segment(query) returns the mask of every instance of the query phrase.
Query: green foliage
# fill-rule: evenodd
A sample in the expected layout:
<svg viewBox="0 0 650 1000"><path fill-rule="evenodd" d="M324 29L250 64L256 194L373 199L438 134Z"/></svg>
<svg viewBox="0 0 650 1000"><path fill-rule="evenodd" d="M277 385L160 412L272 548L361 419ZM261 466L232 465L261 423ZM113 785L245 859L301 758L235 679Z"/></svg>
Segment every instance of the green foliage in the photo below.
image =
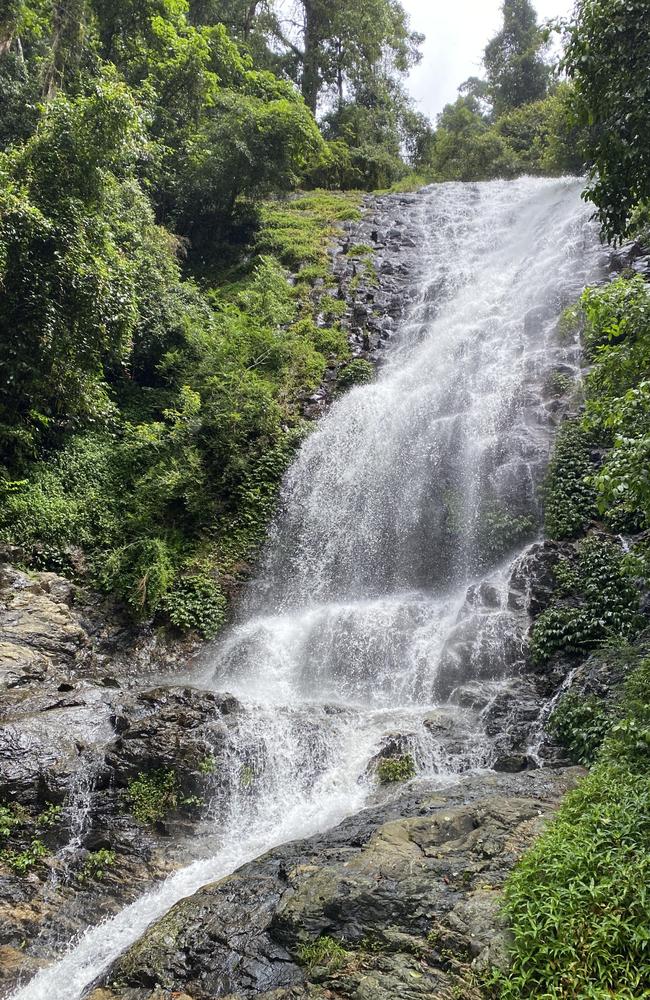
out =
<svg viewBox="0 0 650 1000"><path fill-rule="evenodd" d="M316 194L296 201L285 213L294 226L286 247L272 238L271 207L257 234L258 210L251 205L262 193L285 194L325 148L314 119L291 84L251 61L228 36L215 5L191 9L182 0L46 5L26 0L0 40L0 94L11 96L9 117L3 121L9 151L0 157L0 277L5 291L0 350L0 535L21 546L32 563L65 571L86 561L93 582L122 597L138 619L164 612L174 624L214 635L223 621L224 601L217 582L222 574L242 573L271 513L277 488L300 430L300 399L319 384L327 364L350 353L339 328L315 326L316 303L306 273L293 289L281 264L313 265L312 285L328 275L327 245L337 220L357 216L359 199ZM203 278L238 258L237 283L206 294L181 276L180 259ZM44 93L48 101L20 117L19 99ZM192 239L191 246L159 222Z"/></svg>
<svg viewBox="0 0 650 1000"><path fill-rule="evenodd" d="M512 968L499 982L501 1000L522 1000L529 997L582 997L633 1000L650 992L647 949L650 938L650 768L650 663L646 660L631 674L623 693L619 715L604 742L593 771L563 802L556 820L525 857L506 884L507 913L513 933ZM596 737L594 716L586 714L583 747L591 752ZM573 722L579 727L579 721L574 711Z"/></svg>
<svg viewBox="0 0 650 1000"><path fill-rule="evenodd" d="M507 142L509 149L516 155L517 171L536 175L580 174L583 168L585 139L584 130L574 121L573 92L569 85L561 84L552 94L542 100L524 104L499 116L494 123L494 129Z"/></svg>
<svg viewBox="0 0 650 1000"><path fill-rule="evenodd" d="M596 501L596 492L591 482L594 469L591 458L592 442L589 434L575 421L567 421L562 426L557 436L554 452L550 465L545 492L545 527L549 536L556 539L572 538L582 533L597 514Z"/></svg>
<svg viewBox="0 0 650 1000"><path fill-rule="evenodd" d="M120 214L123 203L119 178L139 151L140 121L131 97L123 86L108 80L97 84L94 94L71 101L63 97L52 103L41 125L30 141L0 162L0 276L5 292L0 328L0 419L4 449L20 457L67 421L92 423L106 418L110 411L103 370L124 363L138 321L137 272L142 263L134 249L126 256L129 233L141 226L150 233L154 226L146 202L132 197L130 225Z"/></svg>
<svg viewBox="0 0 650 1000"><path fill-rule="evenodd" d="M502 7L504 20L502 29L487 45L484 56L489 96L497 114L537 101L545 96L549 79L549 68L543 58L545 44L544 37L537 23L536 12L530 0L504 0Z"/></svg>
<svg viewBox="0 0 650 1000"><path fill-rule="evenodd" d="M336 223L360 219L360 196L353 193L339 194L323 191L315 191L284 203L268 203L262 208L263 227L257 238L257 246L260 252L274 254L283 265L299 270L306 264L321 264L325 274L329 273L327 253L327 247Z"/></svg>
<svg viewBox="0 0 650 1000"><path fill-rule="evenodd" d="M577 99L576 108L583 123L589 127L587 150L590 166L586 195L594 204L605 235L610 240L620 240L629 234L637 203L650 198L650 85L647 75L638 69L650 60L650 24L645 0L578 0L575 17L567 29L566 49L563 64L574 85Z"/></svg>
<svg viewBox="0 0 650 1000"><path fill-rule="evenodd" d="M638 531L650 523L650 484L647 473L650 450L650 383L644 378L650 366L650 293L642 277L620 278L601 288L587 289L582 299L586 320L585 338L593 363L587 379L587 405L584 425L611 447L593 480L598 491L600 511L616 530Z"/></svg>
<svg viewBox="0 0 650 1000"><path fill-rule="evenodd" d="M530 536L536 527L534 521L530 516L516 515L504 509L491 508L482 512L480 520L480 530L479 545L481 552L481 557L489 563L502 556Z"/></svg>
<svg viewBox="0 0 650 1000"><path fill-rule="evenodd" d="M485 180L497 177L512 177L518 172L516 155L503 137L492 128L479 112L476 103L472 98L460 97L455 104L448 104L438 119L438 125L435 135L430 164L435 180Z"/></svg>
<svg viewBox="0 0 650 1000"><path fill-rule="evenodd" d="M0 838L5 839L9 838L14 831L22 826L24 820L14 806L0 805Z"/></svg>
<svg viewBox="0 0 650 1000"><path fill-rule="evenodd" d="M423 164L435 180L462 180L473 181L513 177L521 174L552 175L581 172L584 156L583 130L574 122L572 90L564 83L555 92L544 99L505 111L495 118L485 115L478 100L471 94L464 94L453 104L448 104L438 119L437 128Z"/></svg>
<svg viewBox="0 0 650 1000"><path fill-rule="evenodd" d="M226 598L218 584L211 578L200 575L195 576L181 577L163 599L161 606L172 624L183 630L196 630L205 638L215 638L225 622Z"/></svg>
<svg viewBox="0 0 650 1000"><path fill-rule="evenodd" d="M411 754L404 754L399 756L382 759L377 766L377 776L379 781L382 785L406 781L414 777L416 773L416 768L414 760Z"/></svg>
<svg viewBox="0 0 650 1000"><path fill-rule="evenodd" d="M159 769L146 773L141 773L128 783L127 794L131 812L137 821L143 824L154 824L164 819L168 813L173 811L178 807L180 800L180 789L177 774L172 770Z"/></svg>
<svg viewBox="0 0 650 1000"><path fill-rule="evenodd" d="M314 317L320 306L307 282L292 287L276 255L310 261L317 274L328 274L327 246L336 220L357 216L359 197L314 193L268 209L269 221L258 235L257 254L248 273L235 284L210 294L210 305L174 276L148 300L146 341L141 340L137 359L139 382L114 377L113 390L120 407L105 429L74 434L50 459L29 465L29 478L6 480L0 496L0 538L19 544L39 567L70 571L72 550L80 546L88 556L93 582L122 598L137 619L161 614L179 628L193 628L211 638L224 621L225 601L218 580L244 572L273 512L278 486L301 430L300 396L320 383L326 365L350 354L345 335L336 327L317 327ZM156 313L154 299L166 299L167 305ZM339 301L326 297L322 307L329 310Z"/></svg>
<svg viewBox="0 0 650 1000"><path fill-rule="evenodd" d="M318 968L324 968L330 973L335 972L345 966L349 959L349 953L339 942L329 936L321 936L315 940L301 945L298 949L298 960L312 972Z"/></svg>
<svg viewBox="0 0 650 1000"><path fill-rule="evenodd" d="M563 748L568 750L574 760L582 764L592 764L604 740L609 733L613 724L607 707L604 701L593 696L584 698L570 692L564 695L553 712L547 724L547 729Z"/></svg>
<svg viewBox="0 0 650 1000"><path fill-rule="evenodd" d="M536 618L531 634L531 651L536 662L543 664L559 651L569 654L584 653L608 640L615 639L629 639L643 626L639 614L639 593L626 575L623 554L618 546L604 537L591 535L579 544L575 563L569 570L565 564L560 564L560 584L563 603L553 605Z"/></svg>
<svg viewBox="0 0 650 1000"><path fill-rule="evenodd" d="M200 773L207 775L215 774L217 763L215 756L210 755L199 761L198 766Z"/></svg>
<svg viewBox="0 0 650 1000"><path fill-rule="evenodd" d="M88 854L85 860L79 876L81 882L101 881L106 877L108 870L116 864L117 857L115 852L109 849L103 848L99 850Z"/></svg>
<svg viewBox="0 0 650 1000"><path fill-rule="evenodd" d="M344 391L355 385L362 385L367 384L374 380L375 374L375 366L370 362L361 358L355 358L343 366L338 372L336 386L338 391Z"/></svg>
<svg viewBox="0 0 650 1000"><path fill-rule="evenodd" d="M47 849L40 839L33 839L28 847L21 851L6 849L0 851L0 862L6 865L14 872L18 875L23 876L27 874L40 863L46 857L48 853Z"/></svg>
<svg viewBox="0 0 650 1000"><path fill-rule="evenodd" d="M63 809L62 806L51 803L39 814L36 820L36 825L42 829L51 829L57 826L61 819Z"/></svg>
<svg viewBox="0 0 650 1000"><path fill-rule="evenodd" d="M101 571L101 580L106 589L117 593L129 604L137 618L146 618L159 607L162 597L167 593L173 578L173 559L168 546L163 539L152 537L135 541L112 552L107 559Z"/></svg>

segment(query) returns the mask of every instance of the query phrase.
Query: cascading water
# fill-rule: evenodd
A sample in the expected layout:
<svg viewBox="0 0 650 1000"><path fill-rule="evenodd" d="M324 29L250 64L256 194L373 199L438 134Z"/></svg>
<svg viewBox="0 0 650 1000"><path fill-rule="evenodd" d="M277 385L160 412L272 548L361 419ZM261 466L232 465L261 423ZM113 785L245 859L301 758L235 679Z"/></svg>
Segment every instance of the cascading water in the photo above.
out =
<svg viewBox="0 0 650 1000"><path fill-rule="evenodd" d="M354 389L339 401L305 442L285 482L281 506L257 579L250 587L238 622L217 646L202 683L233 692L241 704L228 727L223 796L217 804L211 837L197 842L204 855L106 923L90 930L56 963L13 994L13 1000L77 1000L102 971L175 901L281 842L322 830L363 806L373 792L372 759L390 744L412 755L419 771L448 781L464 769L489 766L499 746L482 724L486 709L520 669L526 627L525 548L539 529L538 489L552 442L557 402L548 385L554 374L577 373L577 344L562 342L557 332L557 317L587 282L599 279L605 261L575 180L524 180L431 187L417 199L413 220L419 227L418 296L374 384Z"/></svg>

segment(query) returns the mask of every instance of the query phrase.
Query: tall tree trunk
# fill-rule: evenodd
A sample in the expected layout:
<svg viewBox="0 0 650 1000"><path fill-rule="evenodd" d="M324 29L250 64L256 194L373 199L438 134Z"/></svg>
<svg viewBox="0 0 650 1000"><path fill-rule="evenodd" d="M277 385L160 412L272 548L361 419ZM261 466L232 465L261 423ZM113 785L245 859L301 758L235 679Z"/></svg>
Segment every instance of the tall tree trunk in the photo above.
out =
<svg viewBox="0 0 650 1000"><path fill-rule="evenodd" d="M259 0L252 0L248 7L243 27L243 37L245 41L248 41L251 33L259 5Z"/></svg>
<svg viewBox="0 0 650 1000"><path fill-rule="evenodd" d="M343 48L342 43L339 39L337 42L337 81L338 103L338 110L340 115L343 108L344 100L344 88L343 65Z"/></svg>
<svg viewBox="0 0 650 1000"><path fill-rule="evenodd" d="M10 51L15 36L22 7L22 0L5 0L0 15L0 55L4 55Z"/></svg>
<svg viewBox="0 0 650 1000"><path fill-rule="evenodd" d="M83 26L85 18L85 0L55 0L53 15L53 32L50 58L44 73L43 92L46 99L51 100L63 85L69 72L79 66L83 36Z"/></svg>
<svg viewBox="0 0 650 1000"><path fill-rule="evenodd" d="M315 115L317 106L320 89L320 48L322 39L321 34L321 15L318 0L304 0L303 6L305 15L304 34L304 55L302 79L301 84L302 94L307 105Z"/></svg>

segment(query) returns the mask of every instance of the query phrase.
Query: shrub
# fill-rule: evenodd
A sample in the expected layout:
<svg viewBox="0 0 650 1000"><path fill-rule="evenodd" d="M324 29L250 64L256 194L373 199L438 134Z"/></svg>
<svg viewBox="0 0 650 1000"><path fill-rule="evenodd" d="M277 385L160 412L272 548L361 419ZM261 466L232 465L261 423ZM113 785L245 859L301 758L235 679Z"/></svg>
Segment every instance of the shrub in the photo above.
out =
<svg viewBox="0 0 650 1000"><path fill-rule="evenodd" d="M7 849L0 851L0 860L13 870L17 875L25 875L40 863L48 853L46 848L40 839L33 839L29 847L20 852L18 851Z"/></svg>
<svg viewBox="0 0 650 1000"><path fill-rule="evenodd" d="M210 639L215 637L224 625L227 604L225 596L217 583L211 578L201 575L181 577L174 585L170 592L163 597L160 603L160 608L168 617L171 623L182 630L194 629L204 637Z"/></svg>
<svg viewBox="0 0 650 1000"><path fill-rule="evenodd" d="M105 587L115 592L124 598L138 618L145 618L159 607L164 596L170 587L174 576L173 557L167 543L159 538L145 538L128 544L110 554L101 573L101 577Z"/></svg>
<svg viewBox="0 0 650 1000"><path fill-rule="evenodd" d="M0 838L5 839L9 838L13 832L23 824L23 819L15 806L10 806L0 805Z"/></svg>
<svg viewBox="0 0 650 1000"><path fill-rule="evenodd" d="M592 519L597 516L596 493L591 481L594 470L591 459L591 443L589 435L575 421L565 423L559 431L545 489L545 523L547 534L554 539L574 538L585 530Z"/></svg>
<svg viewBox="0 0 650 1000"><path fill-rule="evenodd" d="M127 796L133 816L140 822L144 824L154 824L162 820L170 812L176 809L179 803L179 782L176 773L172 770L159 769L146 773L141 773L129 783L127 790Z"/></svg>
<svg viewBox="0 0 650 1000"><path fill-rule="evenodd" d="M593 772L564 801L555 821L520 863L506 883L506 908L513 934L512 971L500 977L501 1000L521 1000L535 997L634 1000L650 993L650 966L647 960L650 925L650 660L644 660L626 682L621 700L619 718L604 741ZM593 727L593 716L585 719L587 734Z"/></svg>
<svg viewBox="0 0 650 1000"><path fill-rule="evenodd" d="M95 852L92 852L86 857L79 877L82 882L94 880L100 881L104 879L108 870L116 864L116 853L108 849L101 849Z"/></svg>
<svg viewBox="0 0 650 1000"><path fill-rule="evenodd" d="M558 565L560 590L574 603L551 606L536 618L531 633L531 648L534 660L539 663L546 662L557 651L574 654L588 651L608 639L630 639L644 623L639 615L639 593L627 577L623 553L617 545L602 536L591 535L579 545L575 566L562 561Z"/></svg>
<svg viewBox="0 0 650 1000"><path fill-rule="evenodd" d="M362 385L367 384L373 380L375 375L375 366L370 362L361 358L355 358L340 369L337 378L337 390L344 391L356 385Z"/></svg>
<svg viewBox="0 0 650 1000"><path fill-rule="evenodd" d="M416 775L416 769L414 760L411 754L406 754L395 757L387 758L380 761L377 767L377 774L380 784L387 784L407 781Z"/></svg>
<svg viewBox="0 0 650 1000"><path fill-rule="evenodd" d="M591 696L584 698L570 692L563 696L551 716L547 724L547 729L560 745L569 751L575 761L584 764L592 764L604 740L610 731L613 723L604 700Z"/></svg>

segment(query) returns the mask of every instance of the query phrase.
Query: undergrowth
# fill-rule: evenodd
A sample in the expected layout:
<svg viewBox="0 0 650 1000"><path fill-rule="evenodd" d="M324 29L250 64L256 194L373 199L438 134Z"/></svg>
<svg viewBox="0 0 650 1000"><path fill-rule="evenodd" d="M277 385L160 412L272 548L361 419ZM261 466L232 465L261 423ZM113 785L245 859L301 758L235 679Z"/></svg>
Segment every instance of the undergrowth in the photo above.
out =
<svg viewBox="0 0 650 1000"><path fill-rule="evenodd" d="M514 938L511 971L500 981L501 1000L520 1000L528 997L569 1000L636 1000L650 994L650 729L650 660L644 659L628 679L620 702L620 710L597 754L593 770L565 800L555 821L521 862L506 884L506 908ZM586 714L587 757L603 734L602 719L594 733L594 715Z"/></svg>
<svg viewBox="0 0 650 1000"><path fill-rule="evenodd" d="M281 478L305 430L301 399L321 384L326 367L349 361L349 344L340 324L341 304L328 290L332 280L328 251L336 225L359 217L360 193L315 192L263 204L261 225L242 264L229 277L218 275L219 289L199 289L187 281L170 285L163 293L163 304L177 324L172 333L165 328L127 374L116 370L105 389L107 412L84 431L70 430L50 449L25 464L20 475L0 481L0 541L17 545L26 566L67 573L118 597L136 621L153 618L210 638L219 632L227 615L227 588L246 574L274 510ZM367 370L355 362L345 367L338 388L369 378Z"/></svg>
<svg viewBox="0 0 650 1000"><path fill-rule="evenodd" d="M506 910L513 936L512 965L508 974L495 974L495 993L503 1000L639 1000L650 995L650 664L642 643L648 616L640 610L640 593L650 577L648 457L650 453L650 392L646 376L650 354L650 293L642 277L619 277L608 285L586 291L570 321L583 320L585 347L591 366L584 385L584 413L565 424L559 434L546 491L546 529L551 538L565 542L555 567L554 602L536 618L531 635L532 654L541 668L553 657L584 658L593 649L613 675L627 677L621 688L605 698L568 692L560 701L548 724L551 733L575 760L592 766L591 772L564 801L555 820L519 864L505 885Z"/></svg>

